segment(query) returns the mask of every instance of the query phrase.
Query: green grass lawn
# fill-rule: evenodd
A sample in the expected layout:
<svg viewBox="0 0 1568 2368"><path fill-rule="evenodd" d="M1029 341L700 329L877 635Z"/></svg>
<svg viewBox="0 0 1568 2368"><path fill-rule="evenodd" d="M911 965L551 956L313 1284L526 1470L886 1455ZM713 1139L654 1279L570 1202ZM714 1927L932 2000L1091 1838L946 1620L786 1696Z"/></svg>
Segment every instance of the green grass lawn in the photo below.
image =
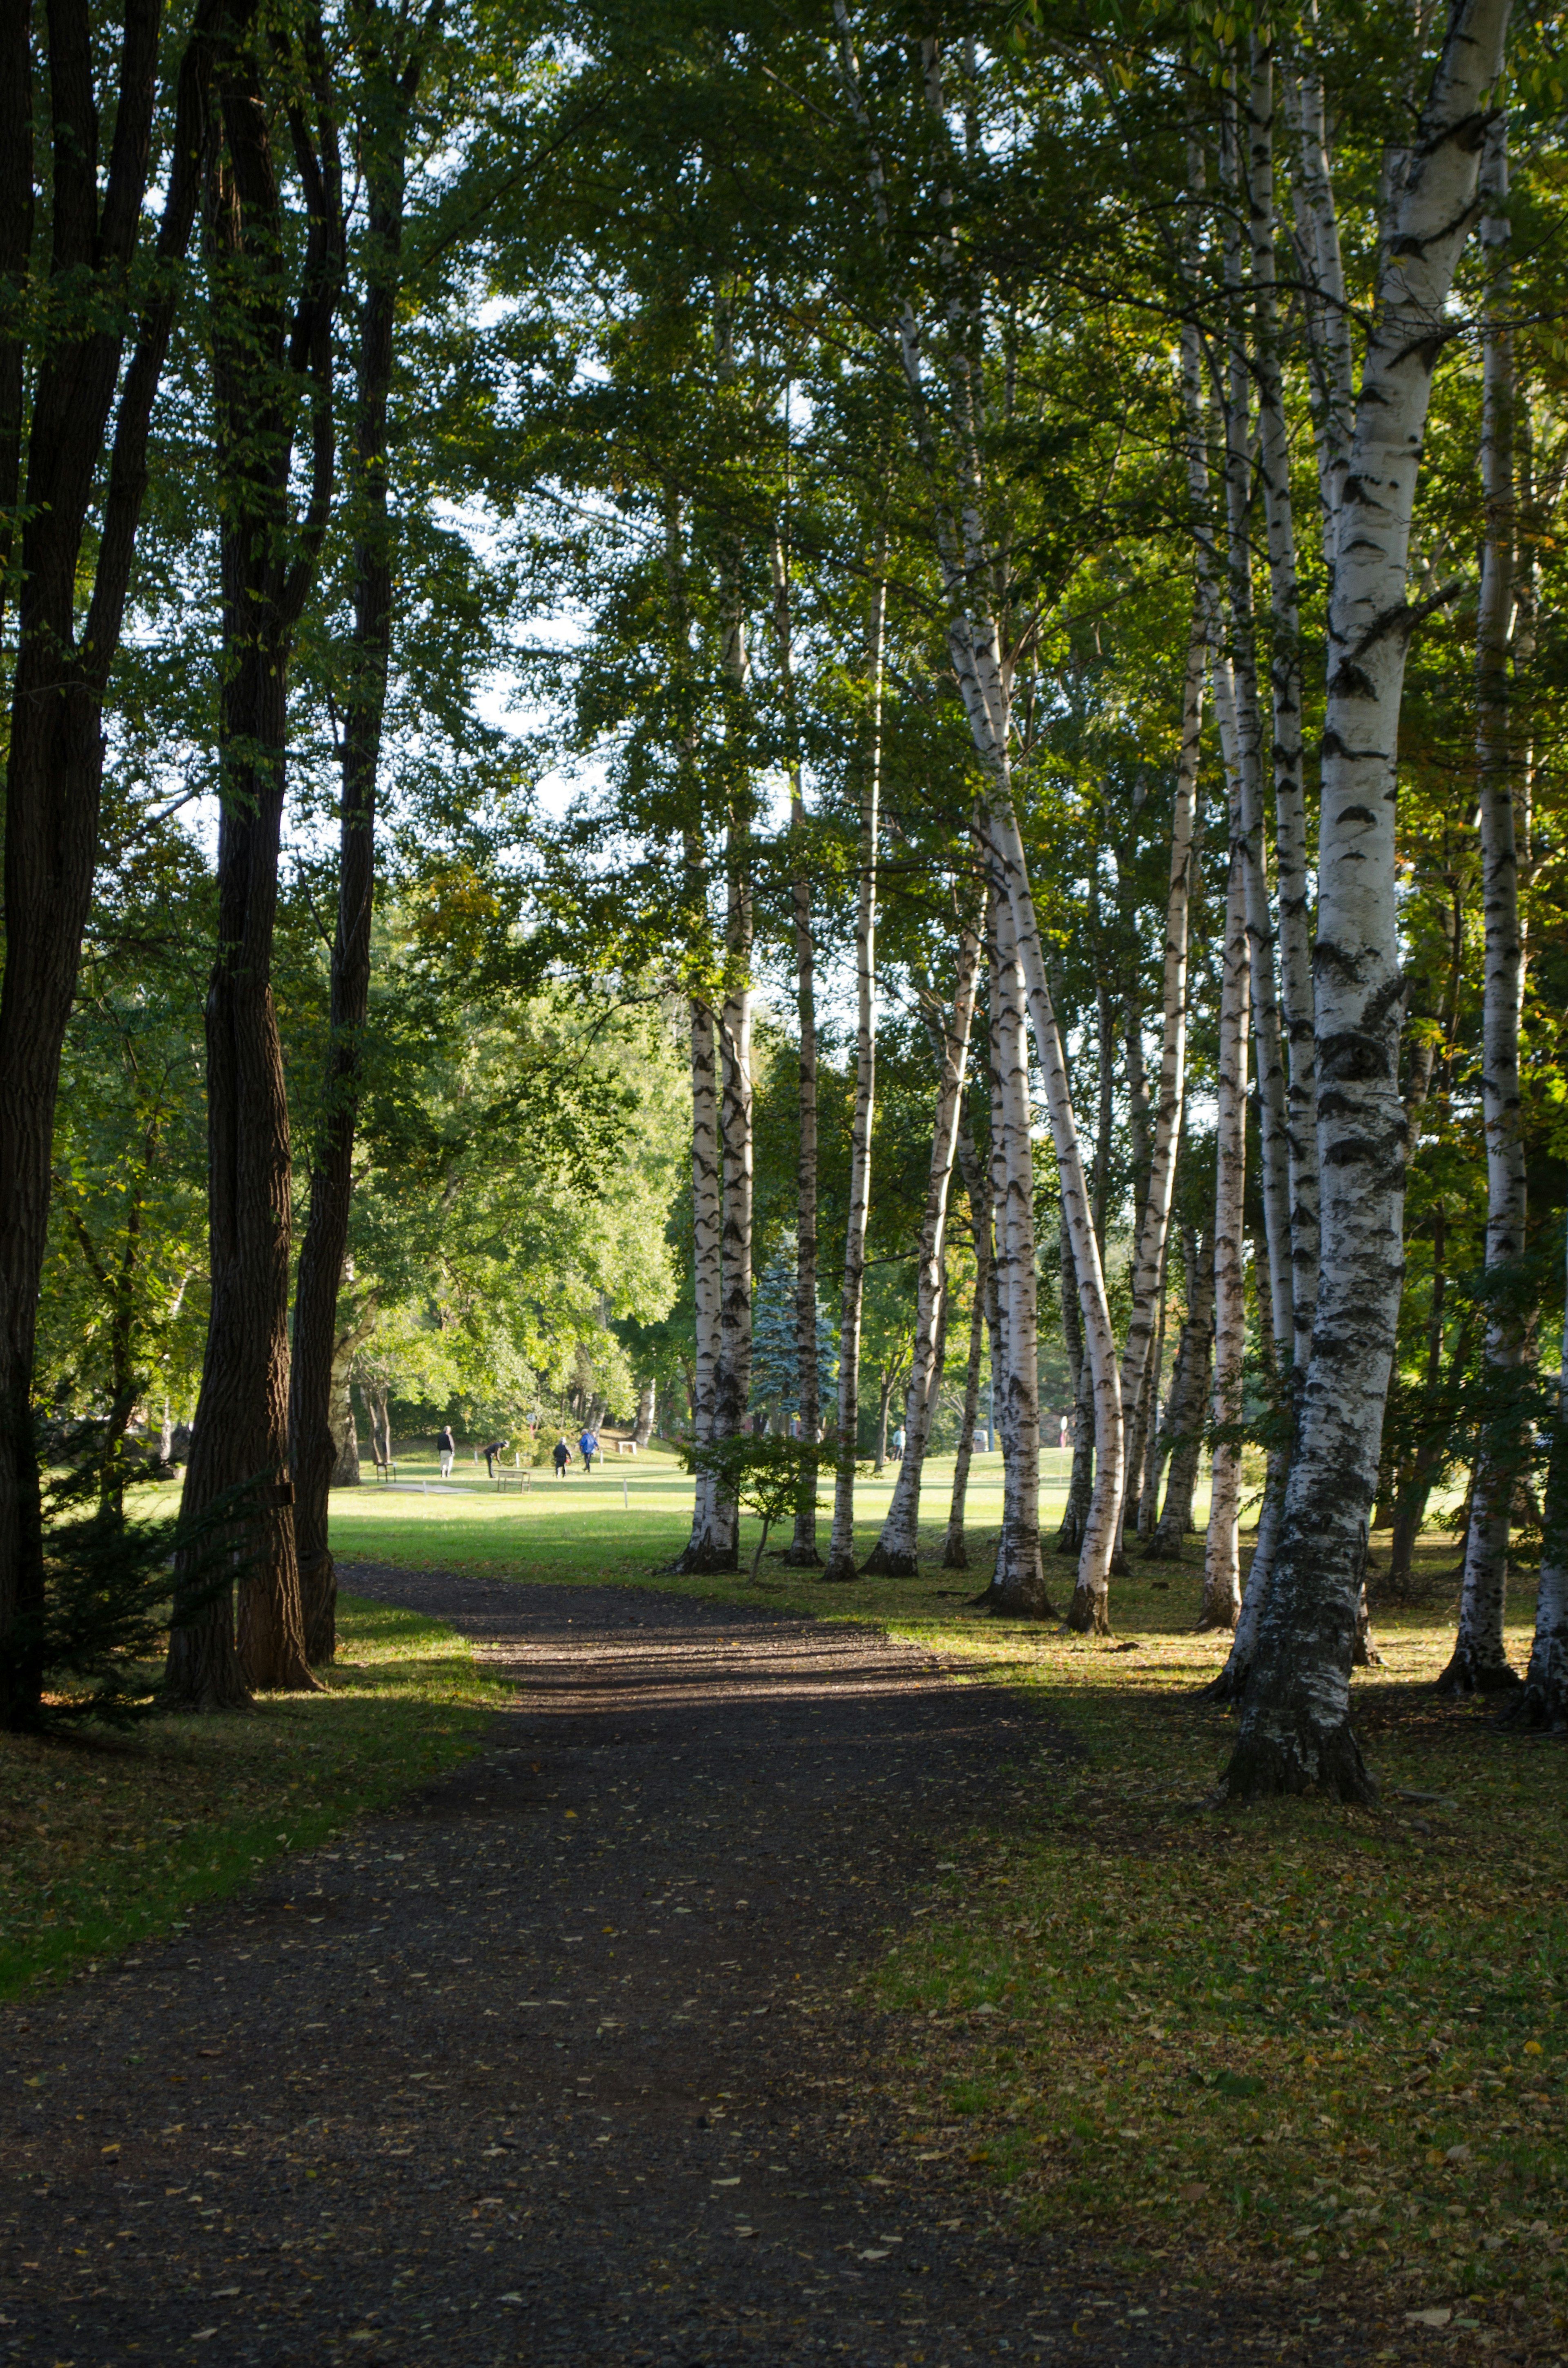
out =
<svg viewBox="0 0 1568 2368"><path fill-rule="evenodd" d="M178 1928L200 1903L230 1895L289 1852L322 1842L355 1816L395 1800L475 1749L489 1710L511 1691L477 1664L467 1643L444 1625L348 1595L339 1602L340 1656L319 1695L263 1697L253 1715L149 1720L126 1732L85 1729L39 1737L0 1736L0 1997L101 1960L150 1933Z"/></svg>
<svg viewBox="0 0 1568 2368"><path fill-rule="evenodd" d="M1499 1736L1483 1709L1440 1704L1430 1689L1451 1645L1460 1541L1438 1532L1423 1544L1415 1600L1375 1614L1382 1665L1356 1675L1358 1724L1384 1792L1375 1813L1293 1801L1243 1812L1209 1805L1235 1725L1200 1699L1228 1640L1192 1633L1200 1583L1197 1539L1181 1567L1142 1563L1113 1587L1114 1641L1094 1644L1039 1623L996 1622L971 1609L1000 1511L1000 1460L982 1460L971 1495L971 1572L938 1569L951 1463L928 1470L919 1578L832 1587L768 1561L756 1595L741 1577L673 1580L654 1575L687 1536L690 1485L666 1456L586 1479L538 1474L528 1496L394 1494L368 1487L334 1497L334 1546L340 1556L467 1569L519 1581L626 1582L875 1623L944 1654L961 1681L1017 1688L1042 1721L994 1807L949 1837L930 1906L866 1975L867 1990L897 2018L912 2161L955 2156L1007 2191L1028 2221L1102 2220L1128 2243L1332 2303L1335 2289L1377 2300L1403 2341L1406 2313L1445 2313L1449 2337L1557 2346L1563 2323L1568 1848L1562 1745ZM869 1549L891 1491L892 1476L860 1487L858 1539ZM1527 1657L1534 1602L1517 1589L1508 1638L1517 1666ZM1043 1507L1048 1537L1064 1494L1066 1457L1048 1457ZM1071 1565L1047 1558L1058 1602L1070 1591Z"/></svg>

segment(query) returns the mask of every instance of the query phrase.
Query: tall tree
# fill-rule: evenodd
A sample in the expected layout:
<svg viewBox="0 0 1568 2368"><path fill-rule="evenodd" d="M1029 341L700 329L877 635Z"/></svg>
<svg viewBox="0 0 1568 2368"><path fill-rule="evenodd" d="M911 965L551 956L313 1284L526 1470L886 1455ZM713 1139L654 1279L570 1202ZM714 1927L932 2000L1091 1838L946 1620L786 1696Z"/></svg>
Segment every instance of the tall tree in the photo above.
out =
<svg viewBox="0 0 1568 2368"><path fill-rule="evenodd" d="M1381 1422L1399 1310L1406 1129L1397 1061L1404 996L1395 890L1396 749L1406 650L1415 620L1408 598L1409 533L1434 366L1451 333L1445 312L1460 253L1475 218L1478 157L1504 55L1509 0L1456 0L1397 197L1368 330L1348 471L1340 488L1329 624L1314 997L1322 1212L1322 1265L1312 1349L1275 1560L1226 1787L1234 1798L1317 1787L1359 1800L1375 1791L1350 1726L1348 1692Z"/></svg>
<svg viewBox="0 0 1568 2368"><path fill-rule="evenodd" d="M217 947L206 1009L211 1312L184 1502L195 1516L240 1486L257 1490L238 1541L238 1622L224 1590L193 1606L172 1633L165 1691L179 1708L214 1711L242 1705L250 1687L309 1689L289 1463L288 1389L291 1169L289 1115L271 975L279 846L285 794L290 656L328 524L334 479L333 329L342 277L344 240L336 108L319 16L308 17L278 62L255 32L223 51L216 74L223 136L208 175L207 238L215 438L220 482L223 627ZM280 120L291 148L307 216L298 268L273 134ZM291 478L301 416L310 427L303 509L296 517Z"/></svg>
<svg viewBox="0 0 1568 2368"><path fill-rule="evenodd" d="M343 1409L353 1426L347 1383L358 1327L339 1328L339 1290L347 1251L356 1132L369 993L377 800L392 621L394 533L389 507L388 416L402 262L408 136L422 64L419 50L399 56L396 28L377 11L360 28L358 86L358 144L365 188L366 222L358 324L357 382L349 493L354 533L353 628L342 732L337 912L331 962L331 999L324 1114L312 1158L308 1214L297 1276L289 1398L290 1444L305 1655L312 1666L332 1660L335 1648L335 1578L328 1541L328 1497L344 1446Z"/></svg>
<svg viewBox="0 0 1568 2368"><path fill-rule="evenodd" d="M148 210L159 96L160 12L155 0L126 0L118 20L97 21L85 0L60 0L42 25L26 4L6 9L0 44L0 601L10 593L16 562L16 640L5 788L4 981L0 990L0 1725L26 1725L36 1713L43 1678L37 1641L43 1600L42 1525L32 1396L38 1298L48 1234L51 1137L62 1046L73 1000L97 848L107 689L119 646L147 477L150 427L181 287L181 268L204 182L210 132L209 96L216 56L246 35L252 0L200 0L177 70L172 130L155 232ZM51 203L45 219L34 204L34 93L47 96ZM104 114L113 117L107 159L99 142ZM33 322L48 323L43 341L30 345Z"/></svg>
<svg viewBox="0 0 1568 2368"><path fill-rule="evenodd" d="M1528 1352L1528 1316L1506 1280L1526 1248L1526 1167L1518 1062L1526 957L1520 907L1520 836L1515 806L1522 772L1513 743L1509 671L1517 527L1514 417L1517 397L1507 251L1509 234L1506 117L1499 114L1488 125L1481 171L1481 241L1487 262L1481 452L1483 528L1476 654L1478 803L1483 860L1484 978L1482 1075L1487 1173L1486 1269L1494 1282L1484 1340L1483 1423L1472 1482L1458 1634L1438 1690L1455 1695L1511 1691L1519 1681L1506 1655L1504 1621L1510 1522L1514 1498L1528 1461L1528 1400L1518 1385Z"/></svg>
<svg viewBox="0 0 1568 2368"><path fill-rule="evenodd" d="M879 554L866 635L869 704L869 740L862 784L856 928L856 1081L840 1326L837 1422L833 1521L824 1577L840 1582L855 1577L854 1510L867 1229L869 1212L876 1074L875 966L882 744L882 699L887 586Z"/></svg>

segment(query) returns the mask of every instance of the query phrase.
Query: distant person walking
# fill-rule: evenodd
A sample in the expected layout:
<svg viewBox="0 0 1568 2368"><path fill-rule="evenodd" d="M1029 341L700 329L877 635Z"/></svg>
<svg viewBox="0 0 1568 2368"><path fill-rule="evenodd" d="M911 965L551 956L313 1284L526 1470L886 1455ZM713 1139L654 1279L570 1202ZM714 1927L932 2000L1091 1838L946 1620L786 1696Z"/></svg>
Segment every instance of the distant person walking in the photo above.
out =
<svg viewBox="0 0 1568 2368"><path fill-rule="evenodd" d="M891 1444L892 1460L898 1463L903 1462L906 1439L905 1429L902 1422L895 1429L892 1435Z"/></svg>
<svg viewBox="0 0 1568 2368"><path fill-rule="evenodd" d="M449 1477L455 1453L455 1440L449 1424L439 1433L437 1440L440 1476L444 1481Z"/></svg>
<svg viewBox="0 0 1568 2368"><path fill-rule="evenodd" d="M483 1452L485 1458L488 1476L493 1479L494 1475L494 1458L503 1452L506 1443L506 1440L496 1440L484 1447Z"/></svg>
<svg viewBox="0 0 1568 2368"><path fill-rule="evenodd" d="M585 1428L578 1443L583 1458L585 1473L591 1473L593 1456L600 1450L598 1439L592 1429Z"/></svg>
<svg viewBox="0 0 1568 2368"><path fill-rule="evenodd" d="M565 1437L562 1435L552 1452L552 1460L556 1476L566 1476L571 1462L571 1451Z"/></svg>

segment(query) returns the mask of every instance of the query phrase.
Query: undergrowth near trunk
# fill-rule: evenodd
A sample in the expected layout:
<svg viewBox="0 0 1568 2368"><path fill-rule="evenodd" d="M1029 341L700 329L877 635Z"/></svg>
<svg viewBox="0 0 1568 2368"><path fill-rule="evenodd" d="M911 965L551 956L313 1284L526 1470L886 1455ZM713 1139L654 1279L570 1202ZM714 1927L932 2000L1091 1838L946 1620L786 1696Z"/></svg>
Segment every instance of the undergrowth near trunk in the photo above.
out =
<svg viewBox="0 0 1568 2368"><path fill-rule="evenodd" d="M120 1734L85 1727L50 1736L0 1736L0 1998L114 1953L151 1933L176 1929L199 1903L233 1895L285 1853L322 1843L358 1814L386 1805L473 1750L486 1713L511 1691L475 1665L469 1645L442 1624L347 1596L339 1601L340 1655L320 1695L261 1697L253 1715L158 1719Z"/></svg>

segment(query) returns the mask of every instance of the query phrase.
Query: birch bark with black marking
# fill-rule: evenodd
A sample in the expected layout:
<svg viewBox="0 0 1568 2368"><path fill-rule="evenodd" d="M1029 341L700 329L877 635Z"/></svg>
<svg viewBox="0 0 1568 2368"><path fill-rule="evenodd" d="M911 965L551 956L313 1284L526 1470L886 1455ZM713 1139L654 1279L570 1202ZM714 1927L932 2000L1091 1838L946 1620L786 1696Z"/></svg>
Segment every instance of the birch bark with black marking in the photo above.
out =
<svg viewBox="0 0 1568 2368"><path fill-rule="evenodd" d="M1478 161L1504 51L1509 0L1455 0L1380 269L1342 505L1330 615L1314 980L1323 1262L1312 1350L1275 1561L1225 1790L1234 1799L1317 1788L1362 1801L1376 1793L1350 1725L1348 1688L1380 1440L1402 1287L1406 1119L1398 1086L1403 991L1395 890L1396 746L1406 646L1413 620L1406 596L1409 535L1434 367L1454 327L1446 312L1459 255L1474 219Z"/></svg>

